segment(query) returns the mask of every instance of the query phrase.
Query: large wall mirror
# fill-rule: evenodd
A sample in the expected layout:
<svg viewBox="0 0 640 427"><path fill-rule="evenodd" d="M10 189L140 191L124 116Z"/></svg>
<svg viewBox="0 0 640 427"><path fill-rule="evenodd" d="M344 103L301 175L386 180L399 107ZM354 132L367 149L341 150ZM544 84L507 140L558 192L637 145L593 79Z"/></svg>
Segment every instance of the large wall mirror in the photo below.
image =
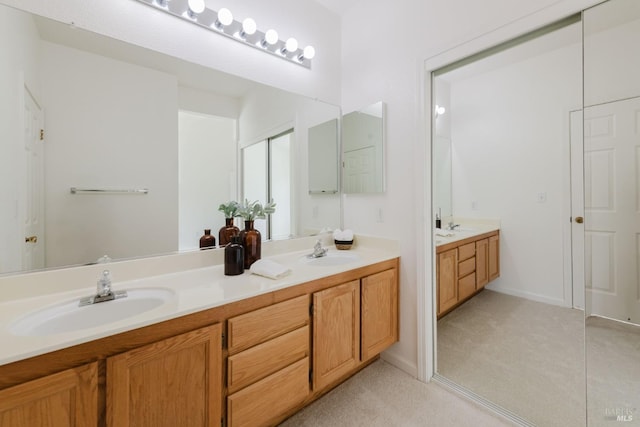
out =
<svg viewBox="0 0 640 427"><path fill-rule="evenodd" d="M340 194L318 196L308 192L308 129L341 116L339 107L239 78L5 6L0 6L0 109L4 124L0 128L0 167L4 174L0 184L0 274L91 263L106 254L114 260L133 258L197 249L200 236L207 227L215 236L224 223L223 214L217 210L219 204L243 198L240 155L241 148L255 144L286 129L294 129L287 157L291 176L288 200L277 206L276 214L288 219L289 228L280 238L308 235L324 228L340 228Z"/></svg>

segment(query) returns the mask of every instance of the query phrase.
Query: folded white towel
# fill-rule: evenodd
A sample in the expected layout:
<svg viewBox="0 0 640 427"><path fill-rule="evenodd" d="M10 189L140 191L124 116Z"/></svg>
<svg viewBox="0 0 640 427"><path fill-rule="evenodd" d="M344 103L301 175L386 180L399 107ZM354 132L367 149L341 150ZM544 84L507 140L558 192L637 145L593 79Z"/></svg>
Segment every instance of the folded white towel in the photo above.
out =
<svg viewBox="0 0 640 427"><path fill-rule="evenodd" d="M337 229L333 232L333 236L334 240L345 241L352 241L354 236L354 234L352 230L348 229L344 230Z"/></svg>
<svg viewBox="0 0 640 427"><path fill-rule="evenodd" d="M446 237L450 237L456 235L452 232L443 230L439 228L436 228L435 231L435 235L437 236Z"/></svg>
<svg viewBox="0 0 640 427"><path fill-rule="evenodd" d="M250 268L250 272L258 275L273 279L278 279L283 277L289 274L291 270L284 266L274 261L267 259L260 259L252 264Z"/></svg>

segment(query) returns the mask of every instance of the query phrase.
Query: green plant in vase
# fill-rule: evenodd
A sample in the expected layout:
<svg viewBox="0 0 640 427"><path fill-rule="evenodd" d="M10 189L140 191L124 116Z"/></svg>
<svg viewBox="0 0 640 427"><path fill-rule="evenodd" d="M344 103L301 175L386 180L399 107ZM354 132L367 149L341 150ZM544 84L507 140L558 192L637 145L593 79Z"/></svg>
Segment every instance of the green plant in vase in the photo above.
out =
<svg viewBox="0 0 640 427"><path fill-rule="evenodd" d="M235 215L244 219L245 227L240 233L240 239L244 248L244 266L247 270L253 263L261 258L261 235L259 231L254 228L254 219L266 219L266 216L274 213L276 204L272 201L264 205L257 201L250 202L249 200L245 199L244 203L239 205Z"/></svg>
<svg viewBox="0 0 640 427"><path fill-rule="evenodd" d="M240 231L238 227L234 225L234 217L238 215L236 215L240 204L235 201L230 201L225 204L220 204L218 210L224 213L225 217L225 225L219 229L219 246L223 247L231 242L231 236L238 235Z"/></svg>

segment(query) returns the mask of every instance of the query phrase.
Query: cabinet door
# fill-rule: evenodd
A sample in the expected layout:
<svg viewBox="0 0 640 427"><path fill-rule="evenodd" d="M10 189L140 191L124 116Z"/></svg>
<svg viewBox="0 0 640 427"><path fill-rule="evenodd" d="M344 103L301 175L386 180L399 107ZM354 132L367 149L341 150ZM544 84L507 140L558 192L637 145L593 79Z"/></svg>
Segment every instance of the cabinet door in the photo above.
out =
<svg viewBox="0 0 640 427"><path fill-rule="evenodd" d="M97 362L60 372L0 391L0 427L51 426L98 426L98 385Z"/></svg>
<svg viewBox="0 0 640 427"><path fill-rule="evenodd" d="M457 248L438 254L437 261L437 288L438 310L439 315L455 305L458 301L458 263Z"/></svg>
<svg viewBox="0 0 640 427"><path fill-rule="evenodd" d="M158 427L191 426L219 426L221 422L221 392L222 388L221 375L221 325L216 324L157 342L107 359L107 425L115 427L141 426Z"/></svg>
<svg viewBox="0 0 640 427"><path fill-rule="evenodd" d="M476 246L476 289L480 289L484 287L488 282L488 247L489 239L483 239L475 242Z"/></svg>
<svg viewBox="0 0 640 427"><path fill-rule="evenodd" d="M488 280L491 281L499 277L500 273L500 255L499 234L489 237L488 242Z"/></svg>
<svg viewBox="0 0 640 427"><path fill-rule="evenodd" d="M350 282L318 292L313 294L313 389L318 391L352 370L359 364L360 320L360 283L358 279Z"/></svg>
<svg viewBox="0 0 640 427"><path fill-rule="evenodd" d="M394 268L386 271L365 277L361 282L361 342L362 360L365 361L378 354L398 340L398 287L397 272Z"/></svg>

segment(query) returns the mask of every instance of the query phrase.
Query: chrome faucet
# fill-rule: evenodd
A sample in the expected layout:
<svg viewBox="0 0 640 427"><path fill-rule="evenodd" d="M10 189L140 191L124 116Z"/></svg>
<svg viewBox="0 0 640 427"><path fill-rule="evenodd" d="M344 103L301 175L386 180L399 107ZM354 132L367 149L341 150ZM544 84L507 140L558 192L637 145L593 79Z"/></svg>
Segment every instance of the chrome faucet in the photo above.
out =
<svg viewBox="0 0 640 427"><path fill-rule="evenodd" d="M314 252L306 257L313 258L317 258L322 257L327 255L328 249L322 247L321 241L322 240L318 239L314 246Z"/></svg>
<svg viewBox="0 0 640 427"><path fill-rule="evenodd" d="M105 270L102 273L102 277L97 282L96 293L97 294L82 298L79 302L79 306L91 305L92 304L104 302L126 297L128 292L124 291L117 291L113 292L111 288L111 279L109 270Z"/></svg>
<svg viewBox="0 0 640 427"><path fill-rule="evenodd" d="M460 226L460 224L454 224L453 222L449 222L448 225L448 230L453 231L454 231L455 228Z"/></svg>

